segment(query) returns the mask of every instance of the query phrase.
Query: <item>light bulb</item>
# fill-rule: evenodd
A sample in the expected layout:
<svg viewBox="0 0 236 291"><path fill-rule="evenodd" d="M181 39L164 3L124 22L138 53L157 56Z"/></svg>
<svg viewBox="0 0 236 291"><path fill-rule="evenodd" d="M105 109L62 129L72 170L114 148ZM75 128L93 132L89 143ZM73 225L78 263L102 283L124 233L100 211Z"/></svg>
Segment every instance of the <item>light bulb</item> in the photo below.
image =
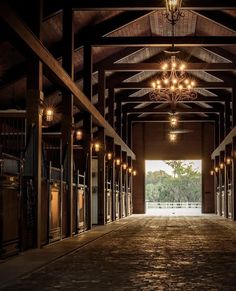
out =
<svg viewBox="0 0 236 291"><path fill-rule="evenodd" d="M52 109L47 109L46 112L46 120L47 122L51 122L53 119L53 117L54 113Z"/></svg>
<svg viewBox="0 0 236 291"><path fill-rule="evenodd" d="M156 86L155 82L152 82L152 86L155 90Z"/></svg>
<svg viewBox="0 0 236 291"><path fill-rule="evenodd" d="M178 90L180 90L184 89L183 88L182 84L181 86L180 84L178 88L180 89Z"/></svg>
<svg viewBox="0 0 236 291"><path fill-rule="evenodd" d="M94 148L95 152L99 152L100 148L100 144L99 143L95 143L94 146Z"/></svg>
<svg viewBox="0 0 236 291"><path fill-rule="evenodd" d="M119 159L120 158L116 159L116 164L118 167L121 163L121 160Z"/></svg>
<svg viewBox="0 0 236 291"><path fill-rule="evenodd" d="M82 135L83 135L81 130L77 130L75 136L76 140L81 140L82 139Z"/></svg>
<svg viewBox="0 0 236 291"><path fill-rule="evenodd" d="M133 170L133 176L136 176L137 175L137 171L135 170Z"/></svg>
<svg viewBox="0 0 236 291"><path fill-rule="evenodd" d="M129 168L128 171L130 173L132 173L132 168Z"/></svg>
<svg viewBox="0 0 236 291"><path fill-rule="evenodd" d="M127 169L127 164L124 163L122 166L124 171L125 170Z"/></svg>
<svg viewBox="0 0 236 291"><path fill-rule="evenodd" d="M112 153L108 152L110 153L107 153L107 159L110 160L112 159Z"/></svg>
<svg viewBox="0 0 236 291"><path fill-rule="evenodd" d="M184 81L186 85L189 84L189 80L187 79Z"/></svg>
<svg viewBox="0 0 236 291"><path fill-rule="evenodd" d="M172 92L173 91L175 90L175 86L172 85L171 88Z"/></svg>

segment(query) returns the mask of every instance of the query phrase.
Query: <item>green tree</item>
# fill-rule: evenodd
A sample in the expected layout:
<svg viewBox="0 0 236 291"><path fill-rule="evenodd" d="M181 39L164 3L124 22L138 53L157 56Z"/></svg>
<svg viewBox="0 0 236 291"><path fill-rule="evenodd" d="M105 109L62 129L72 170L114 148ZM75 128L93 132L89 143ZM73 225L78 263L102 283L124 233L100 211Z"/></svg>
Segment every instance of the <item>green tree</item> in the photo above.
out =
<svg viewBox="0 0 236 291"><path fill-rule="evenodd" d="M201 175L199 171L194 170L193 163L188 163L178 160L180 161L168 161L165 163L172 168L173 172L173 176L171 176L162 170L160 171L148 172L146 178L146 200L151 201L158 202L196 202L200 201L201 191Z"/></svg>

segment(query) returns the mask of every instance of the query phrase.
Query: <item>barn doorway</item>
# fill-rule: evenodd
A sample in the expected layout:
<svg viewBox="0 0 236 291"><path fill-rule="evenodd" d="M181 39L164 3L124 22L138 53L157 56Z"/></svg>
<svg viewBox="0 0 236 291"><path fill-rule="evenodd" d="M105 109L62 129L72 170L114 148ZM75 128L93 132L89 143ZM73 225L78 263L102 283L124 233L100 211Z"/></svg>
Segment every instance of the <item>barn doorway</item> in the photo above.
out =
<svg viewBox="0 0 236 291"><path fill-rule="evenodd" d="M202 180L201 179L202 165L201 160L145 160L145 190L146 210L146 214L151 215L174 215L196 216L201 215Z"/></svg>

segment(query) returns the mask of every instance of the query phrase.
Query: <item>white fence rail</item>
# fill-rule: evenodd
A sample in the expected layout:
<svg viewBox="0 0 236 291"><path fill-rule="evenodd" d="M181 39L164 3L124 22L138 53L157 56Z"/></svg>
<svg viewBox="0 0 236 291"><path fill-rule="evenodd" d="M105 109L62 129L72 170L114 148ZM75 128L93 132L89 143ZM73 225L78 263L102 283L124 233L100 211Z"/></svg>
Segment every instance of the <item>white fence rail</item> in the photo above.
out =
<svg viewBox="0 0 236 291"><path fill-rule="evenodd" d="M146 207L147 209L160 208L201 208L201 202L151 202L147 201L146 203Z"/></svg>

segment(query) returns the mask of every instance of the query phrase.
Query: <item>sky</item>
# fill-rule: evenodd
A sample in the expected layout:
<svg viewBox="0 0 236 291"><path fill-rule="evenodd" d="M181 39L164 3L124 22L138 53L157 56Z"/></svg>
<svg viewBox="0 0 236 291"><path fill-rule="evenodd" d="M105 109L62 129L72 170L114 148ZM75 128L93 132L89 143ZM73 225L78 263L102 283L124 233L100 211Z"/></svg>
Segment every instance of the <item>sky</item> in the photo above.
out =
<svg viewBox="0 0 236 291"><path fill-rule="evenodd" d="M161 160L146 160L145 163L145 170L146 174L148 171L157 171L162 170L171 175L173 174L172 172L172 168L165 163L165 161ZM193 168L197 170L201 171L201 160L185 160L186 164L187 163L193 162Z"/></svg>

